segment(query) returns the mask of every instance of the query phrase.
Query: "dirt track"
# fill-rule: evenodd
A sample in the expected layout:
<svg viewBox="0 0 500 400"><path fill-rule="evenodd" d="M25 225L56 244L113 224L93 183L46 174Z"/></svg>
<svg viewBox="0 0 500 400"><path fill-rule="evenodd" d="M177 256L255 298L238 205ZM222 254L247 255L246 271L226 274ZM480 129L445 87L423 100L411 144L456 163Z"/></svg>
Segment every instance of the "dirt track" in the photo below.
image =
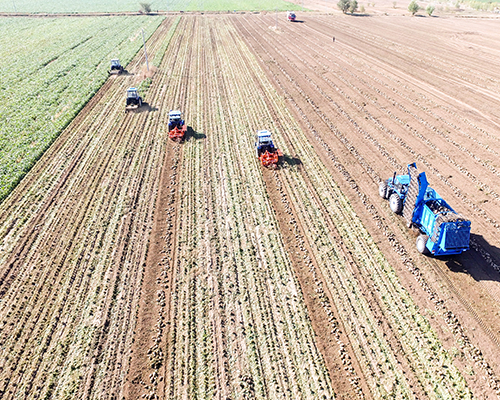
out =
<svg viewBox="0 0 500 400"><path fill-rule="evenodd" d="M182 16L146 97L148 105L139 113L123 114L123 92L136 83L144 60L139 56L128 68L132 75L111 78L0 208L0 399L25 393L27 397L152 398L278 398L379 398L389 394L429 399L434 392L453 397L471 392L477 399L499 396L500 299L498 181L500 77L498 65L500 42L496 21L459 20L455 18L356 17L314 14L300 15L301 23L275 23L275 15ZM417 254L415 236L378 196L378 182L414 161L425 171L432 186L473 224L472 249L465 255L439 260ZM254 156L252 132L263 127L271 130L286 159L278 171L262 170ZM167 141L165 121L170 108L184 110L190 129L187 141L181 145ZM175 19L169 17L152 38L148 48L153 56L161 47Z"/></svg>

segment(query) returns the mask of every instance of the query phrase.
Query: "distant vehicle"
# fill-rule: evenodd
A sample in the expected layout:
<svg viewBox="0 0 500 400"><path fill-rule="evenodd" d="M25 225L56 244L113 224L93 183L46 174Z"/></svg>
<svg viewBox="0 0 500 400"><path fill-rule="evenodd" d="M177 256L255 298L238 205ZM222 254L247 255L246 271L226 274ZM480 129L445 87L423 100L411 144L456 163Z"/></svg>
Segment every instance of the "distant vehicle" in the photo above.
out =
<svg viewBox="0 0 500 400"><path fill-rule="evenodd" d="M295 13L288 11L287 12L287 20L291 22L295 22L296 21L296 17Z"/></svg>
<svg viewBox="0 0 500 400"><path fill-rule="evenodd" d="M264 130L258 130L256 136L256 143L255 141L256 154L260 161L263 166L268 167L277 168L279 158L283 156L282 152L277 148L275 147L273 142L271 138L271 132Z"/></svg>
<svg viewBox="0 0 500 400"><path fill-rule="evenodd" d="M127 90L126 107L125 112L132 111L130 110L135 110L141 107L143 102L141 97L140 97L138 93L138 89L134 87L132 87L128 89Z"/></svg>
<svg viewBox="0 0 500 400"><path fill-rule="evenodd" d="M187 128L185 122L181 117L181 111L175 110L170 110L169 115L169 121L168 125L169 133L169 138L175 141L181 141L184 139Z"/></svg>
<svg viewBox="0 0 500 400"><path fill-rule="evenodd" d="M109 72L109 74L113 74L117 75L122 73L125 71L123 66L120 63L119 59L112 59L111 62L111 66Z"/></svg>
<svg viewBox="0 0 500 400"><path fill-rule="evenodd" d="M469 249L471 222L453 210L450 205L429 186L424 172L419 174L415 163L408 165L408 175L395 175L379 184L379 195L385 199L389 199L390 207L394 213L402 213L409 227L414 226L422 233L418 236L416 243L417 250L422 254L429 253L435 256L459 254Z"/></svg>

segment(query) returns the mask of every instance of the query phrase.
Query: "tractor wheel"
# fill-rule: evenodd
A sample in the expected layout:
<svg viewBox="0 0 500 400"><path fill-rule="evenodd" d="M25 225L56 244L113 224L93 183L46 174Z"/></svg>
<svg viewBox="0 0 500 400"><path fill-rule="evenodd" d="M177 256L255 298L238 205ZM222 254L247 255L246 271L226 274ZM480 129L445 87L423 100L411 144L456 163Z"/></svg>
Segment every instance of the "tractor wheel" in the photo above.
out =
<svg viewBox="0 0 500 400"><path fill-rule="evenodd" d="M379 183L379 194L383 199L387 199L388 197L388 193L389 193L387 181L383 181Z"/></svg>
<svg viewBox="0 0 500 400"><path fill-rule="evenodd" d="M427 254L429 251L427 247L426 248L426 244L428 240L428 235L424 235L423 234L419 235L416 241L416 246L418 251L422 254Z"/></svg>
<svg viewBox="0 0 500 400"><path fill-rule="evenodd" d="M142 105L142 100L143 99L139 98L138 103L138 107L141 107Z"/></svg>
<svg viewBox="0 0 500 400"><path fill-rule="evenodd" d="M393 212L397 214L401 213L403 206L403 202L397 193L393 193L390 197L389 200L390 204L390 208Z"/></svg>

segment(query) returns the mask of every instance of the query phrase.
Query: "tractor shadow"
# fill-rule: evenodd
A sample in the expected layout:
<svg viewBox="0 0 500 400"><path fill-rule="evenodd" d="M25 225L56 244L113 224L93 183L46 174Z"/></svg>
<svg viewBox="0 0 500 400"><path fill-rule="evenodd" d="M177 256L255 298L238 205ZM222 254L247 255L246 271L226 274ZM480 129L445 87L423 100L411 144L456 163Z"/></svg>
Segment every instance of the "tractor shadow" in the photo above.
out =
<svg viewBox="0 0 500 400"><path fill-rule="evenodd" d="M300 166L302 165L302 161L297 157L292 157L288 155L284 155L283 158L283 162L291 166Z"/></svg>
<svg viewBox="0 0 500 400"><path fill-rule="evenodd" d="M125 71L122 72L118 74L116 73L113 74L109 73L109 76L115 78L115 79L118 78L128 76L132 76L136 74L132 73L131 73L125 70Z"/></svg>
<svg viewBox="0 0 500 400"><path fill-rule="evenodd" d="M197 132L190 126L187 127L187 128L185 140L190 140L190 138L193 138L195 140L201 140L206 138L206 136L205 134L201 132Z"/></svg>
<svg viewBox="0 0 500 400"><path fill-rule="evenodd" d="M474 247L471 245L470 249L460 255L445 257L440 257L446 264L450 271L459 274L467 274L477 282L486 281L500 282L500 272L494 269L493 265L500 265L500 249L492 245L485 240L483 236L471 233L471 244L474 243Z"/></svg>

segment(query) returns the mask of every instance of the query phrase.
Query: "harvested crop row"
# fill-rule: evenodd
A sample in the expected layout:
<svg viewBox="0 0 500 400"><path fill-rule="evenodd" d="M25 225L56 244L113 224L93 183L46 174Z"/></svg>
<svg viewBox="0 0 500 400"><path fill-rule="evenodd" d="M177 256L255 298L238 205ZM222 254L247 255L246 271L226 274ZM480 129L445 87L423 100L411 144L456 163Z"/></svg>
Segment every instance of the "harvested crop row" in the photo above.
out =
<svg viewBox="0 0 500 400"><path fill-rule="evenodd" d="M282 46L277 44L277 36L270 30L266 31L267 22L260 22L252 25L252 27L259 27L259 29L247 28L249 32L258 31L255 35L260 37L259 44L253 47L263 60L264 65L268 66L274 81L280 88L286 97L294 107L297 107L297 112L306 122L306 126L310 131L310 140L317 141L321 146L317 149L321 154L321 147L329 143L331 147L328 150L330 153L327 158L332 156L331 149L337 149L338 154L345 154L342 149L331 137L337 137L342 138L342 142L346 147L348 152L359 157L363 155L362 149L365 144L358 141L354 147L353 143L346 145L351 139L348 139L334 126L343 122L335 120L335 125L323 111L328 105L324 101L318 100L310 86L311 82L308 76L315 77L321 69L299 67L300 64L307 64L323 57L326 52L318 49L316 54L314 46L309 47L307 54L293 44L298 42L292 39L289 46ZM356 181L352 181L352 174L348 181L351 188L357 187L356 183L365 180L366 173L364 177L358 171ZM363 166L365 171L370 173L374 172L369 163L365 161ZM260 47L263 42L269 42L268 50ZM320 94L324 94L319 87L313 85L312 88L319 91ZM278 37L281 44L284 40L282 32ZM319 126L328 121L324 129L319 129ZM335 96L335 101L342 101L342 97ZM366 195L362 194L364 205L367 199ZM307 146L305 143L297 147L302 149ZM353 171L357 168L349 164L349 168ZM318 35L309 38L312 43ZM497 387L493 379L491 388ZM308 40L307 36L301 38L301 41ZM356 123L352 117L350 120L354 125ZM334 135L330 136L326 133L331 131ZM292 30L297 28L287 28L287 30ZM492 371L485 371L489 375ZM373 207L368 203L367 207ZM320 124L316 127L319 119ZM418 276L420 282L422 277ZM345 106L345 101L341 106ZM370 214L368 218L373 218ZM470 357L472 361L475 357ZM327 86L322 85L323 89ZM303 110L299 107L305 107ZM344 167L341 168L346 172ZM312 173L307 170L308 174ZM270 23L270 19L266 21ZM266 40L262 40L263 36ZM339 58L343 57L339 54ZM338 160L334 163L338 164ZM413 266L411 270L415 270ZM287 54L285 57L283 53ZM353 137L356 135L349 135Z"/></svg>
<svg viewBox="0 0 500 400"><path fill-rule="evenodd" d="M199 397L229 396L233 398L270 398L281 396L288 398L329 398L333 396L323 362L314 345L313 333L273 216L255 158L251 140L252 134L260 120L258 111L261 104L249 105L246 100L256 98L247 82L248 51L225 18L194 17L185 19L193 22L192 42L180 44L191 57L178 59L178 65L184 65L185 71L173 72L172 76L184 84L176 90L185 90L186 114L192 129L189 139L183 144L183 155L179 170L179 191L180 207L177 211L176 247L170 264L172 280L169 319L165 329L168 341L161 351L165 354L164 391L161 384L147 388L157 391L145 392L145 396L176 397L180 396ZM172 92L172 97L177 99L177 92Z"/></svg>
<svg viewBox="0 0 500 400"><path fill-rule="evenodd" d="M306 76L302 73L307 85L311 85L319 92L320 96L309 97L314 91L305 94L307 100L313 108L314 114L318 114L327 131L332 131L335 135L363 167L368 174L364 184L369 191L382 178L373 167L378 158L371 153L378 152L388 161L382 168L386 169L388 164L398 170L403 168L401 164L395 157L402 149L405 153L409 152L429 172L436 173L436 178L445 183L445 189L450 186L453 193L446 196L455 196L478 213L481 219L472 220L481 225L480 229L491 227L497 227L495 220L489 217L484 210L485 206L490 208L489 212L494 212L488 204L493 202L472 201L464 195L466 188L475 187L472 184L459 188L454 185L450 175L442 169L450 157L445 154L440 154L446 159L438 165L430 164L429 159L413 149L407 135L403 139L396 133L398 128L388 129L388 123L383 119L383 124L373 116L388 109L383 107L378 111L367 112L365 105L372 103L367 90L359 90L359 94L366 96L365 102L358 101L358 105L345 91L351 91L352 84L344 86L342 84L345 80L340 72L329 80L324 73L319 76L318 71L329 71L329 66L316 60L321 59L328 60L328 64L335 64L349 56L350 52L340 52L333 50L324 51L322 47L315 57L300 57L300 48L293 52L288 51L284 66L294 65L294 71L299 68L293 63L306 64L315 59L315 65ZM498 269L498 263L494 261L494 248L475 238L471 242L471 246L479 251L477 255L484 260L477 263L482 273L489 274L494 281L494 275L487 270ZM489 286L482 289L492 293L492 298L499 298L498 290ZM328 115L328 105L332 105L332 111L338 114L340 118L334 119ZM317 32L310 40L311 44L318 42L318 37L323 36L323 42L325 34ZM334 147L338 146L329 136L323 136ZM351 67L348 75L355 76L356 67ZM366 124L366 120L375 123L376 130ZM386 137L386 133L395 141L392 146ZM364 140L356 144L355 138L362 135ZM328 86L314 82L310 78L321 81L326 82ZM303 96L305 92L295 83L296 88ZM344 130L353 130L353 134L345 135ZM365 115L364 119L354 118L361 113ZM282 48L277 48L277 53L283 55ZM378 89L371 98L381 93ZM377 69L377 65L372 69L367 66L365 70ZM439 191L443 194L448 192L440 188ZM463 167L459 165L459 171L465 171ZM467 177L472 178L474 183L474 177L467 173ZM294 46L286 46L287 51ZM306 36L300 40L308 40ZM377 133L379 129L383 136ZM333 80L338 81L334 85ZM483 282L479 285L485 286Z"/></svg>
<svg viewBox="0 0 500 400"><path fill-rule="evenodd" d="M147 246L154 201L158 186L158 166L163 161L164 137L159 136L158 113L140 113L127 115L123 113L125 88L137 82L143 61L142 53L128 68L133 75L118 77L104 87L96 98L68 128L11 196L2 205L2 267L1 340L3 344L0 370L2 390L6 398L22 395L30 397L35 393L47 398L102 397L121 391L128 363L128 350L133 338L138 293ZM152 56L158 41L164 38L174 20L167 20L149 42ZM146 101L158 101L162 97L150 90L146 97Z"/></svg>
<svg viewBox="0 0 500 400"><path fill-rule="evenodd" d="M305 64L308 72L305 78L331 105L333 109L341 118L335 120L325 112L328 108L315 106L324 104L321 98L313 97L309 100L320 117L357 159L375 184L383 178L373 167L376 161L371 153L378 151L388 162L382 168L392 165L396 170L404 169L398 159L408 160L408 154L433 175L446 186L439 189L440 193L461 201L477 215L472 221L488 239L490 230L498 230L495 214L496 193L482 182L490 182L494 186L496 170L488 160L495 151L490 137L487 148L490 153L483 161L478 155L485 152L471 151L465 148L477 149L478 139L467 145L464 139L452 139L458 135L462 136L464 131L454 125L457 130L445 135L419 116L420 110L410 111L411 103L399 104L405 100L413 100L399 90L398 85L413 97L418 93L415 87L411 88L401 80L391 79L387 71L398 73L394 68L380 67L379 63L372 64L371 57L376 58L376 54L367 58L358 55L358 51L339 51L330 45L326 51L322 47L315 57L300 57L300 49L289 53L287 61L284 65ZM474 234L470 245L477 253L474 261L478 276L486 274L494 281L500 263L495 260L496 249ZM498 302L500 298L500 288L476 278L477 291L486 293L491 302ZM301 39L309 42L312 49L329 36L323 32L333 29L325 23L323 30L313 27L314 35ZM436 138L445 138L446 142L466 153L470 158L469 162L451 149L448 154L435 146ZM418 132L407 123L405 115L397 116L392 111L402 109L406 115L410 114L424 127ZM470 171L469 166L480 162L487 171L480 172L481 182ZM490 200L480 200L483 195L467 194L476 187ZM390 120L378 117L382 112L394 116ZM376 98L382 95L390 100L384 104ZM363 143L356 143L356 135L363 136ZM456 175L464 175L462 182L455 179ZM353 130L353 134L347 135L342 130ZM434 151L436 155L426 156L427 151ZM361 73L371 79L358 78ZM380 87L381 80L377 77L384 79L384 87ZM347 119L348 124L342 125L342 119ZM403 135L398 132L407 130L408 134ZM290 31L290 35L295 36L299 33ZM323 136L329 142L334 143L330 138ZM441 120L437 119L435 125L441 124ZM437 156L442 162L433 161ZM488 311L482 316L487 320ZM459 146L457 140L466 144ZM331 69L331 65L335 65L337 69ZM391 120L402 126L394 125ZM453 170L446 169L448 164ZM378 71L376 77L372 71ZM365 118L356 118L358 114ZM416 144L412 137L418 140ZM498 330L493 326L493 332ZM384 94L385 89L389 94Z"/></svg>
<svg viewBox="0 0 500 400"><path fill-rule="evenodd" d="M331 199L328 200L324 198L328 194L334 192L334 190L321 187L321 181L314 180L310 187L318 188L318 199L321 199L324 205L324 211L328 210L328 213L333 213L335 202ZM367 288L373 287L375 285L380 291L379 286L382 283L376 283L376 279L371 282L366 278L367 276L366 272L362 272L368 266L363 264L370 258L365 254L364 256L358 255L359 258L355 264L361 272L359 276L366 282L365 284ZM275 80L279 85L279 81L288 83L289 78L286 71L277 64L275 62L270 54L266 54L266 59L273 60L270 62L266 62L266 66L267 65L275 66L279 69L281 75L274 75ZM305 214L313 209L314 209L314 204L309 203L308 207L301 205L304 204L308 204L308 198L316 198L312 194L304 198L296 200L297 208L301 209L303 214ZM289 137L293 138L292 143L294 144L294 148L291 154L299 154L309 148L306 141L297 145L294 143L298 142L298 135L295 133ZM358 226L358 223L353 223L355 222L349 224L349 230L344 231L338 227L339 222L335 222L336 230L340 232L340 236L344 242L348 241L347 239L351 233L357 231L352 227ZM305 174L307 174L309 179L311 179L319 168L317 167L318 163L312 162L308 168L304 168ZM345 244L349 250L350 248L349 253L353 251L352 249L360 249L364 246L356 243L366 235L362 234L356 239L352 238L349 240L354 240L351 245ZM418 362L414 358L414 352L407 349L407 353L406 353L409 358L408 361L409 365L413 365L416 363L421 366L422 361ZM430 382L426 383L422 382L422 377L428 375L425 371L419 378L423 387L426 392L433 392L432 385L432 382L430 387L426 387L424 386ZM385 286L385 290L395 290L390 288L398 287L399 283L389 281L382 284ZM397 290L394 294L394 299L400 299L393 304L395 305L399 301L407 301L409 296L405 296L401 293L396 294ZM393 314L394 310L390 312L384 311L386 318L390 321L389 326L396 326L395 321L391 321L391 315ZM326 232L324 228L316 228L315 230L313 225L309 225L306 229L307 232L315 232L313 231ZM387 271L384 272L380 271L380 277L384 277L384 280L386 280L393 274L387 274ZM302 193L307 189L303 188L299 189L298 187L294 190L292 190L292 196L296 193ZM317 220L321 221L321 215L311 216L310 221L316 222ZM422 326L417 326L416 329L422 333L420 334L426 334L426 329ZM372 265L383 265L383 263L379 260L374 260ZM403 340L402 347L409 346L414 346L415 344L404 343L405 338ZM276 54L280 52L280 49L273 47L273 54ZM382 296L383 299L387 300L390 296L385 292ZM457 379L462 380L462 378L458 378L459 374L455 376L450 376L449 379ZM368 254L376 254L381 252L370 251L366 250ZM289 63L286 63L287 66L290 66L297 71L296 67ZM265 23L252 25L261 27L265 26ZM403 304L399 310L404 310L407 306ZM382 304L381 309L384 310L384 306L383 305L384 301L380 302L379 299L380 304ZM299 156L299 158L305 165L305 162L303 158ZM411 324L407 325L405 321L402 326L411 326ZM313 242L317 244L320 236ZM425 360L427 356L421 355L423 358L420 360ZM372 271L368 276L375 276ZM272 37L272 34L264 34L264 35ZM333 220L337 221L341 220L338 217ZM365 248L368 249L370 245L364 245ZM284 122L285 121L289 121L289 119L283 118ZM335 285L333 286L337 288L341 286ZM256 48L260 51L258 44ZM371 297L366 294L365 293L365 297ZM328 182L328 179L325 179L324 182ZM285 95L289 96L289 93L285 93ZM291 124L287 122L285 126ZM329 276L324 271L323 274ZM407 313L411 314L410 309ZM414 333L415 337L419 336ZM448 357L449 362L452 360ZM260 39L260 43L262 43L262 39ZM400 313L404 315L404 311ZM366 324L362 324L360 325L366 326ZM466 389L464 393L468 393ZM250 32L254 29L249 29ZM285 77L282 80L281 76ZM324 262L319 264L324 265ZM347 218L345 215L343 219ZM396 332L396 336L398 336L397 331ZM262 31L266 28L259 30ZM298 75L295 73L295 77ZM330 222L331 225L334 222ZM417 372L417 377L418 375L418 369ZM330 225L330 230L332 229ZM437 363L436 367L439 365ZM333 241L333 237L331 240Z"/></svg>

